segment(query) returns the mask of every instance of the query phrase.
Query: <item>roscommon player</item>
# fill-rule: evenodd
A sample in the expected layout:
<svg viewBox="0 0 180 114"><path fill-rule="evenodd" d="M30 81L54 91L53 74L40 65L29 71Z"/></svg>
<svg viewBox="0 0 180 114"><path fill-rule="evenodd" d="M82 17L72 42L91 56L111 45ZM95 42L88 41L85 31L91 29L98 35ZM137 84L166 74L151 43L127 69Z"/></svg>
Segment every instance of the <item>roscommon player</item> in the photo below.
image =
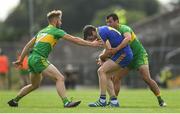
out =
<svg viewBox="0 0 180 114"><path fill-rule="evenodd" d="M111 86L112 89L109 94L110 94L110 106L113 107L119 107L119 103L115 94L113 84L111 79L111 75L108 74L117 70L125 68L130 62L133 58L133 55L129 45L126 45L124 48L119 50L102 64L99 68L97 72L98 72L99 81L100 95L99 99L96 102L92 103L89 104L89 107L105 107L106 105L106 91L108 90L107 85L107 84ZM111 27L107 26L103 26L96 28L95 27L91 25L88 25L84 27L83 31L85 40L89 40L93 39L93 40L97 39L101 39L104 43L104 47L108 50L109 48L109 43L112 48L113 48L117 47L123 40L123 38L121 34L115 29ZM103 59L108 57L108 55L104 53L104 54L100 56L101 60L105 60Z"/></svg>

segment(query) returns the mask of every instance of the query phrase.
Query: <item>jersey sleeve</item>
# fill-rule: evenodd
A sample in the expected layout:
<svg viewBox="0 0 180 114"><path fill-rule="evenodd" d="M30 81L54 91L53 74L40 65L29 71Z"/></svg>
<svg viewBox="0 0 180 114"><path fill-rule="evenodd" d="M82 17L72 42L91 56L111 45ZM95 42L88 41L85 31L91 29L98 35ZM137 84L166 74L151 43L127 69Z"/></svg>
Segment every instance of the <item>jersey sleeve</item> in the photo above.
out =
<svg viewBox="0 0 180 114"><path fill-rule="evenodd" d="M38 34L38 33L34 35L34 38L37 38Z"/></svg>
<svg viewBox="0 0 180 114"><path fill-rule="evenodd" d="M132 31L132 29L128 26L123 25L122 30L123 35L124 33L129 32L131 33Z"/></svg>
<svg viewBox="0 0 180 114"><path fill-rule="evenodd" d="M65 34L67 34L64 30L60 29L57 29L56 34L56 38L58 39L62 38Z"/></svg>

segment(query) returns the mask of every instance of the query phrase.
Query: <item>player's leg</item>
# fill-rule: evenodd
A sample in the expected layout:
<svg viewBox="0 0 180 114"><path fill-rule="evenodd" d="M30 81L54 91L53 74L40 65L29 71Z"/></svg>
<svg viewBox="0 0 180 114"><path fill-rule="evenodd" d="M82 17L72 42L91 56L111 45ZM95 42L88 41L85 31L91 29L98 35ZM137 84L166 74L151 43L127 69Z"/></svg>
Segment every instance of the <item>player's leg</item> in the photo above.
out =
<svg viewBox="0 0 180 114"><path fill-rule="evenodd" d="M98 73L100 88L101 88L100 93L102 94L106 94L107 87L106 83L107 85L107 79L111 79L112 78L108 75L106 74L111 73L115 71L120 68L120 66L110 59L109 59L98 69Z"/></svg>
<svg viewBox="0 0 180 114"><path fill-rule="evenodd" d="M24 75L26 83L26 85L30 83L29 75L27 74L25 75Z"/></svg>
<svg viewBox="0 0 180 114"><path fill-rule="evenodd" d="M159 95L160 93L159 87L158 86L156 82L151 78L148 65L143 65L141 66L140 66L138 70L139 70L139 74L140 73L142 78L148 85L152 91L155 95Z"/></svg>
<svg viewBox="0 0 180 114"><path fill-rule="evenodd" d="M117 59L117 57L119 53L118 53L112 57L112 60L115 61L116 64L118 64L124 68L119 68L119 69L113 72L112 72L111 76L112 74L112 79L114 86L114 88L116 96L118 96L118 95L120 88L120 81L123 76L127 75L129 70L128 70L127 66L129 65L133 58L133 55L129 54L128 55L124 54L121 54Z"/></svg>
<svg viewBox="0 0 180 114"><path fill-rule="evenodd" d="M110 79L107 79L107 90L110 97L109 96L109 100L107 104L107 105L113 107L119 107L119 102L118 104L117 96L115 96L114 84L113 83L111 78L107 77L108 78Z"/></svg>
<svg viewBox="0 0 180 114"><path fill-rule="evenodd" d="M42 74L40 73L30 73L30 77L31 83L27 85L21 89L17 96L22 98L24 96L28 94L32 91L38 88L40 85L42 78Z"/></svg>
<svg viewBox="0 0 180 114"><path fill-rule="evenodd" d="M29 84L27 78L29 76L24 75L20 75L20 80L21 78L20 82L21 80L21 87L25 86Z"/></svg>
<svg viewBox="0 0 180 114"><path fill-rule="evenodd" d="M124 69L120 69L114 72L113 72L112 76L113 75L112 79L114 86L114 88L116 96L118 96L120 90L121 84L121 79L128 74L129 70L128 68L122 68Z"/></svg>
<svg viewBox="0 0 180 114"><path fill-rule="evenodd" d="M117 97L119 93L121 85L121 79L128 74L129 70L128 68L123 68L119 69L111 73L106 74L110 76L108 77L110 77L112 81L111 81L110 80L107 84L107 89L109 96L113 96L110 94L114 92L111 91L114 91L116 96ZM107 104L108 106L110 103L110 99L112 98L110 98ZM113 85L111 85L111 82L113 83Z"/></svg>
<svg viewBox="0 0 180 114"><path fill-rule="evenodd" d="M112 72L118 69L119 67L120 69L120 66L110 59L108 59L98 70L99 83L100 93L100 97L98 101L94 103L90 103L89 106L92 107L97 107L102 106L100 107L106 106L106 96L107 84L110 80L110 83L112 87L113 85L111 78L106 74ZM110 91L113 93L110 93L112 100L116 102L117 105L119 105L114 91Z"/></svg>
<svg viewBox="0 0 180 114"><path fill-rule="evenodd" d="M112 79L113 75L109 74L106 74L110 76L107 76L111 78L111 80L107 80L107 91L109 95L110 96L114 96L110 93L115 93L113 81L112 83Z"/></svg>
<svg viewBox="0 0 180 114"><path fill-rule="evenodd" d="M26 85L30 83L29 80L30 82L29 77L28 73L29 75L28 70L24 70L22 75L23 77L24 85Z"/></svg>
<svg viewBox="0 0 180 114"><path fill-rule="evenodd" d="M115 89L114 84L112 79L113 79L116 73L114 73L120 71L118 68L118 70L111 73L107 73L108 77L107 75L107 78L111 78L107 80L107 91L109 95L109 100L107 104L109 107L112 103L111 102L112 97L114 97L114 94L111 93L115 93ZM119 79L119 81L120 81L120 80ZM118 84L119 84L119 83L118 82ZM117 96L116 95L116 97L117 97Z"/></svg>
<svg viewBox="0 0 180 114"><path fill-rule="evenodd" d="M141 65L138 70L139 70L139 74L140 73L142 78L148 85L153 93L156 95L160 106L166 106L166 104L162 98L161 98L160 94L160 90L156 82L151 78L149 70L149 66L147 65Z"/></svg>
<svg viewBox="0 0 180 114"><path fill-rule="evenodd" d="M19 100L28 94L32 91L38 88L42 79L42 75L39 73L31 73L30 76L31 84L29 84L23 87L19 92L16 97L8 102L9 106L17 107L18 105Z"/></svg>
<svg viewBox="0 0 180 114"><path fill-rule="evenodd" d="M74 107L80 104L80 101L76 102L72 102L67 99L66 91L64 83L64 77L60 72L54 65L50 64L42 73L43 73L43 76L47 76L53 79L56 83L56 88L58 93L62 100L64 104L64 107Z"/></svg>
<svg viewBox="0 0 180 114"><path fill-rule="evenodd" d="M114 85L112 81L112 77L114 76L114 73L117 74L115 73L122 69L118 64L111 60L107 61L109 62L106 62L105 66L103 66L98 70L99 76L102 76L103 73L106 74L107 84L107 90L110 96L110 104L109 102L110 106L116 107L119 107L119 102L118 104L117 98L115 94ZM101 84L103 84L102 82Z"/></svg>

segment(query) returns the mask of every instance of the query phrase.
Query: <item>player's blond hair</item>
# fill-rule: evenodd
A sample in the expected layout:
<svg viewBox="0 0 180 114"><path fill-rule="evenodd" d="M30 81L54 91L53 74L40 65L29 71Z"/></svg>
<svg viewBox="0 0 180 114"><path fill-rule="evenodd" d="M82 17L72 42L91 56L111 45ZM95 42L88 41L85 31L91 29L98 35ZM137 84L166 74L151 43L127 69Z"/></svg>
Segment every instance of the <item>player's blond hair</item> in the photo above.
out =
<svg viewBox="0 0 180 114"><path fill-rule="evenodd" d="M50 11L47 15L47 18L48 22L52 22L51 21L54 17L61 18L62 16L62 11L60 10L52 10L54 11Z"/></svg>

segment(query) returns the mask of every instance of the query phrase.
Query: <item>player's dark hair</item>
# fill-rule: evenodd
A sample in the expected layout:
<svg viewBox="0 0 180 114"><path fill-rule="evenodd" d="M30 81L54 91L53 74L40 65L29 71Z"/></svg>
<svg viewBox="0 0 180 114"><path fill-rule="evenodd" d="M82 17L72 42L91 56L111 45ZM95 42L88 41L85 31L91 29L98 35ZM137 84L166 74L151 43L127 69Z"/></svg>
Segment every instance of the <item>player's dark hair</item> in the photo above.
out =
<svg viewBox="0 0 180 114"><path fill-rule="evenodd" d="M106 19L110 19L108 18L112 17L114 21L119 20L118 15L114 13L112 13L108 15L107 14Z"/></svg>
<svg viewBox="0 0 180 114"><path fill-rule="evenodd" d="M96 27L95 27L92 25L87 25L83 28L84 40L87 40L89 36L90 38L93 34L91 33L94 31L96 31Z"/></svg>

